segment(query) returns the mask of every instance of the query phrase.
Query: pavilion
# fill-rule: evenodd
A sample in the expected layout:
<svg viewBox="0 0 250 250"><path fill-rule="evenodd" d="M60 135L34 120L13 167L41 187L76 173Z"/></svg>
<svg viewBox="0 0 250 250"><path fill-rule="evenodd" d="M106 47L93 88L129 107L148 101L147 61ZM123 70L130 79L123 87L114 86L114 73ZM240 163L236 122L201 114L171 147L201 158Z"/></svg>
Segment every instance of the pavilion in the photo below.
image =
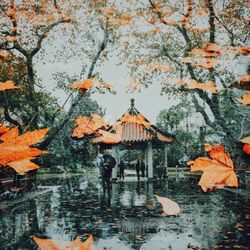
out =
<svg viewBox="0 0 250 250"><path fill-rule="evenodd" d="M102 149L112 148L113 155L116 159L116 163L117 162L112 174L112 179L115 180L117 179L117 175L118 167L120 160L120 150L129 149L141 149L144 151L145 159L146 171L146 175L149 179L153 179L153 148L160 148L164 149L164 165L167 169L167 144L174 142L174 137L171 135L162 131L145 118L135 107L134 103L134 99L131 99L131 105L127 112L122 115L116 122L107 128L99 131L99 135L92 139L92 143L99 144Z"/></svg>

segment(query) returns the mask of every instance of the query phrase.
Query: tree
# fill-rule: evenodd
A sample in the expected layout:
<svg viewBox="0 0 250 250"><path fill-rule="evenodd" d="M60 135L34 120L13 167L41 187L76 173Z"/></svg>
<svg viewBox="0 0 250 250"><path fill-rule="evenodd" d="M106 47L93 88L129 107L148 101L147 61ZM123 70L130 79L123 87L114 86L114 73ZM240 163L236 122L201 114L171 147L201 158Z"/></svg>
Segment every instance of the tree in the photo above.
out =
<svg viewBox="0 0 250 250"><path fill-rule="evenodd" d="M35 1L23 2L15 2L15 0L11 0L9 1L2 1L0 6L1 10L1 14L0 19L4 24L0 30L1 34L0 49L3 51L13 51L21 55L25 65L25 75L30 106L32 110L29 115L30 124L30 128L34 129L38 128L38 119L39 107L36 98L37 94L35 88L36 84L34 66L34 58L42 48L42 44L52 30L57 26L63 23L68 23L73 21L58 8L55 1L53 7L54 8L48 8L49 3L43 3L39 4Z"/></svg>
<svg viewBox="0 0 250 250"><path fill-rule="evenodd" d="M108 3L108 1L94 1L89 2L75 1L69 5L68 3L54 1L52 2L46 1L38 3L32 0L28 2L24 1L18 2L5 0L1 4L2 13L0 17L4 25L0 31L4 37L0 42L1 54L10 51L14 57L20 56L24 66L22 78L28 98L24 98L22 101L26 100L31 109L26 115L26 121L29 120L29 127L36 127L40 126L39 115L42 116L40 103L36 101L39 95L36 87L41 87L41 92L44 92L44 87L39 85L39 80L34 69L37 63L42 61L48 54L49 46L55 43L56 40L61 38L65 42L62 46L62 50L55 54L55 60L66 60L72 56L81 56L83 65L80 74L75 80L80 80L86 78L98 77L101 82L103 82L100 76L94 70L99 59L99 63L106 60L107 53L103 53L110 41L113 42L118 35L117 31L119 27L127 24L131 19L129 15L124 16L123 13L115 8L113 3ZM67 116L60 123L51 121L52 127L46 139L40 147L45 149L60 131L67 123L82 99L86 95L70 93L65 103L71 99L73 100ZM51 118L57 117L60 113L61 109L53 107L55 111ZM98 87L101 92L105 89L105 83ZM68 88L72 82L68 82Z"/></svg>
<svg viewBox="0 0 250 250"><path fill-rule="evenodd" d="M202 114L207 125L218 131L223 131L227 139L236 144L237 140L233 132L228 125L227 117L223 116L223 104L222 100L226 97L231 106L237 107L236 109L240 110L241 106L236 100L231 98L232 94L235 96L239 96L243 93L233 88L233 84L238 81L239 77L238 73L235 69L235 65L246 55L249 54L249 48L246 47L247 37L250 32L247 19L247 8L244 1L233 1L213 2L210 0L195 2L191 0L185 1L163 1L159 0L155 1L149 0L148 5L144 2L139 2L136 6L136 17L140 25L135 25L130 29L131 33L126 36L130 38L123 53L123 60L128 57L128 61L131 66L131 74L132 78L136 77L138 84L148 86L153 80L162 82L162 93L172 94L184 96L190 96L197 110ZM144 24L144 29L139 28ZM129 41L133 38L133 42Z"/></svg>
<svg viewBox="0 0 250 250"><path fill-rule="evenodd" d="M169 165L172 166L185 164L185 162L197 156L202 153L201 147L203 151L204 138L202 138L197 134L192 131L188 131L188 126L187 128L179 127L179 124L189 116L191 117L195 109L187 102L182 102L177 105L172 107L168 110L161 110L157 118L157 126L164 131L169 132L169 128L175 137L175 143L169 145L168 154L172 156L169 159ZM162 158L162 154L157 153L156 156L158 159Z"/></svg>
<svg viewBox="0 0 250 250"><path fill-rule="evenodd" d="M75 108L74 113L70 118L67 123L54 138L48 148L49 154L43 157L42 157L44 165L62 165L69 169L76 169L76 165L82 167L91 165L96 155L96 150L93 145L89 142L89 137L87 136L81 139L72 139L71 135L73 131L75 119L79 116L89 116L92 114L97 114L104 115L103 110L99 106L96 101L93 101L90 97L86 97L80 100L79 105ZM58 120L58 124L67 117L68 117L68 113L63 113L61 119Z"/></svg>

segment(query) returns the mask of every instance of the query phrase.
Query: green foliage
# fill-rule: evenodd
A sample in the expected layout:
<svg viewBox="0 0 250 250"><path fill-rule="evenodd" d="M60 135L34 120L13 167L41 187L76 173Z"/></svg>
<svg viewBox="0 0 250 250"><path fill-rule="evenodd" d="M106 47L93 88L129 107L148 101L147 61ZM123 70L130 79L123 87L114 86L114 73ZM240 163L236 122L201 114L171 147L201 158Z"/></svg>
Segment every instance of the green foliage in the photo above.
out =
<svg viewBox="0 0 250 250"><path fill-rule="evenodd" d="M49 155L47 160L46 165L62 165L70 169L75 169L78 167L91 166L92 162L96 156L96 149L93 145L89 143L89 136L87 136L82 139L72 139L71 135L74 127L74 123L75 119L79 116L89 116L94 113L96 114L103 115L102 109L98 106L97 102L86 96L87 97L82 98L80 104L74 109L73 114L64 127L58 134L52 142L49 148L50 155ZM66 114L65 112L59 120L58 118L58 123L65 119Z"/></svg>
<svg viewBox="0 0 250 250"><path fill-rule="evenodd" d="M144 159L144 155L142 150L138 150L134 149L136 150L126 150L122 151L122 154L121 159L124 161L126 161L130 163L135 164L137 160L137 159L141 158Z"/></svg>

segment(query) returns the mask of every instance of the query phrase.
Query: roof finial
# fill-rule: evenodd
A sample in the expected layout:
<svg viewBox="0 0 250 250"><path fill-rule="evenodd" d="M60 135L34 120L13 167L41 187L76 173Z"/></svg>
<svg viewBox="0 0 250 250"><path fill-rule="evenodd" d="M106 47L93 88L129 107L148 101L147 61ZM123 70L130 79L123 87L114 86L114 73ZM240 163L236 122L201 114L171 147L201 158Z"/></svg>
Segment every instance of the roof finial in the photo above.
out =
<svg viewBox="0 0 250 250"><path fill-rule="evenodd" d="M131 104L131 108L135 107L134 106L134 103L135 99L133 98L130 99Z"/></svg>

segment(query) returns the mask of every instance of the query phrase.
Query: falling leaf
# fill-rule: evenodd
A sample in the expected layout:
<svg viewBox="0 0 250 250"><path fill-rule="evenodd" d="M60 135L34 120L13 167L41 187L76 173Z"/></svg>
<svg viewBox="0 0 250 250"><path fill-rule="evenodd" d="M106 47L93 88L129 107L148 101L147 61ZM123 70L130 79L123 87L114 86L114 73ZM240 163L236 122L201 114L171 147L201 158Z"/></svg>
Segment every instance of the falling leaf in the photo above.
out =
<svg viewBox="0 0 250 250"><path fill-rule="evenodd" d="M35 158L25 158L27 159L18 160L20 161L15 161L8 163L9 167L13 168L16 172L17 173L22 175L23 174L27 173L29 171L39 169L39 166L36 164L30 161L31 160Z"/></svg>
<svg viewBox="0 0 250 250"><path fill-rule="evenodd" d="M36 243L40 249L41 250L63 250L61 249L57 246L53 240L49 239L41 239L33 236L32 238Z"/></svg>
<svg viewBox="0 0 250 250"><path fill-rule="evenodd" d="M207 81L204 83L199 83L194 80L188 85L188 88L193 89L200 89L204 91L209 91L213 93L217 93L219 91L218 89L212 81Z"/></svg>
<svg viewBox="0 0 250 250"><path fill-rule="evenodd" d="M234 171L234 167L229 153L225 152L225 146L214 145L216 146L207 147L207 152L209 152L209 157L200 157L192 162L188 162L189 165L191 165L191 171L203 171L202 176L198 184L199 184L204 192L211 190L218 187L217 185L225 185L233 187L238 187L238 180L236 175Z"/></svg>
<svg viewBox="0 0 250 250"><path fill-rule="evenodd" d="M245 75L247 76L243 76L240 78L240 82L245 82L250 83L250 75Z"/></svg>
<svg viewBox="0 0 250 250"><path fill-rule="evenodd" d="M86 241L82 242L81 241L79 237L77 237L74 241L70 242L66 242L65 246L63 247L59 247L53 240L49 239L44 239L38 238L33 236L32 238L36 243L40 249L41 250L64 250L68 249L73 250L91 250L93 249L94 241L92 234L91 234Z"/></svg>
<svg viewBox="0 0 250 250"><path fill-rule="evenodd" d="M214 43L207 43L203 45L203 47L204 51L208 54L205 55L206 56L220 56L222 54L221 51L222 50L221 47ZM208 53L212 53L210 54L209 55Z"/></svg>
<svg viewBox="0 0 250 250"><path fill-rule="evenodd" d="M3 91L12 89L19 88L15 86L13 82L14 81L9 80L5 82L0 82L0 91Z"/></svg>
<svg viewBox="0 0 250 250"><path fill-rule="evenodd" d="M242 55L249 55L250 53L250 47L236 47L236 51L237 51Z"/></svg>
<svg viewBox="0 0 250 250"><path fill-rule="evenodd" d="M87 79L83 81L78 81L74 83L69 87L72 89L80 89L87 90L94 85L94 80L96 79L92 78L91 79Z"/></svg>
<svg viewBox="0 0 250 250"><path fill-rule="evenodd" d="M6 131L3 135L0 136L0 141L6 142L14 140L18 135L19 132L17 127L10 129Z"/></svg>
<svg viewBox="0 0 250 250"><path fill-rule="evenodd" d="M94 134L98 128L106 127L107 125L103 118L103 117L100 116L96 114L92 114L90 117L82 116L77 117L75 121L75 127L72 134L72 137L81 138L82 138L86 135Z"/></svg>
<svg viewBox="0 0 250 250"><path fill-rule="evenodd" d="M167 198L158 196L156 194L157 201L161 204L163 208L163 212L167 215L175 215L180 213L181 211L180 206L175 202Z"/></svg>
<svg viewBox="0 0 250 250"><path fill-rule="evenodd" d="M48 129L37 130L30 132L28 132L22 135L18 136L18 129L16 126L15 128L9 129L1 135L0 139L3 143L0 143L0 152L1 150L0 159L0 164L4 166L8 165L15 170L20 174L24 174L29 171L33 169L37 169L39 166L29 161L41 154L45 152L39 149L32 147L34 148L28 147L42 141L44 137L48 130Z"/></svg>
<svg viewBox="0 0 250 250"><path fill-rule="evenodd" d="M216 58L193 58L193 62L195 62L195 67L199 67L209 70L214 69L219 62Z"/></svg>
<svg viewBox="0 0 250 250"><path fill-rule="evenodd" d="M246 93L243 95L241 100L239 100L240 103L244 105L250 105L250 93L246 92L248 93Z"/></svg>
<svg viewBox="0 0 250 250"><path fill-rule="evenodd" d="M7 127L6 123L4 123L0 125L0 134L6 133L9 129ZM0 138L0 140L1 140L1 139Z"/></svg>
<svg viewBox="0 0 250 250"><path fill-rule="evenodd" d="M99 136L91 140L92 143L99 143L112 144L116 144L120 142L121 142L122 131L122 127L121 125L118 129L117 127L115 133L113 133L103 130L98 130L98 133L102 136Z"/></svg>
<svg viewBox="0 0 250 250"><path fill-rule="evenodd" d="M15 144L21 146L30 146L38 143L42 141L48 131L48 128L44 128L46 129L42 129L33 131L26 132L26 133L19 136L14 139L13 144Z"/></svg>

